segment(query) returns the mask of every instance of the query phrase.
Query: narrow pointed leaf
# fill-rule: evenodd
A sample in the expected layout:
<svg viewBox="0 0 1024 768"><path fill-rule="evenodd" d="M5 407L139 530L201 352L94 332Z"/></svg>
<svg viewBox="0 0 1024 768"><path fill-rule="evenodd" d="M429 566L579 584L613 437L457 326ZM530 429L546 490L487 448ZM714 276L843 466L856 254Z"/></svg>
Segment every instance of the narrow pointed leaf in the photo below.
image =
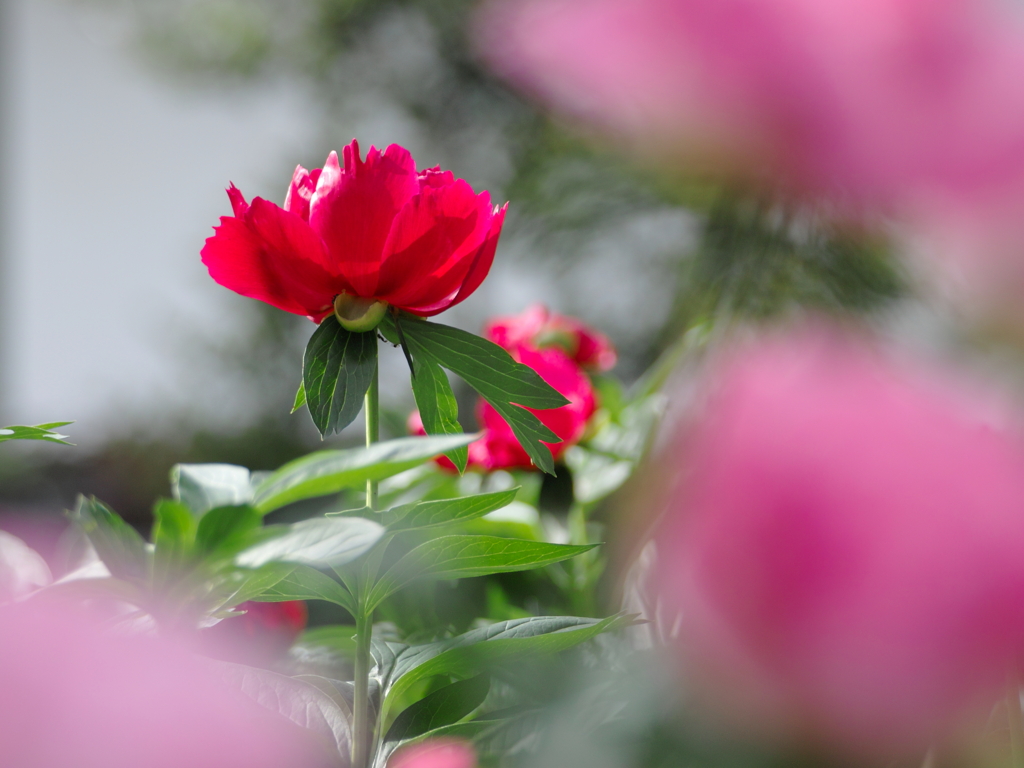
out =
<svg viewBox="0 0 1024 768"><path fill-rule="evenodd" d="M433 730L455 723L470 714L482 704L490 688L490 681L485 674L470 679L458 681L433 692L408 707L399 714L385 736L385 742L403 741L414 738Z"/></svg>
<svg viewBox="0 0 1024 768"><path fill-rule="evenodd" d="M39 440L68 445L73 445L66 440L67 435L56 433L56 429L74 422L54 422L32 426L13 425L0 428L0 442L11 440Z"/></svg>
<svg viewBox="0 0 1024 768"><path fill-rule="evenodd" d="M333 517L329 518L314 518L287 526L283 533L240 553L236 558L236 564L245 567L257 567L270 562L282 562L329 567L337 567L353 561L369 550L384 533L384 528L376 522L357 517Z"/></svg>
<svg viewBox="0 0 1024 768"><path fill-rule="evenodd" d="M237 569L222 576L213 591L210 602L210 613L216 613L256 598L265 593L275 584L288 576L298 566L288 563L270 563L255 569Z"/></svg>
<svg viewBox="0 0 1024 768"><path fill-rule="evenodd" d="M463 430L458 420L458 405L447 376L435 358L423 346L410 342L413 365L412 389L424 428L428 435L442 435L461 434ZM455 465L460 473L465 471L468 461L468 450L464 445L445 454Z"/></svg>
<svg viewBox="0 0 1024 768"><path fill-rule="evenodd" d="M536 466L549 474L554 471L554 463L549 449L543 443L557 443L561 440L525 408L548 409L565 406L570 402L548 384L533 369L517 362L500 346L471 333L437 323L429 322L404 314L400 320L402 334L415 360L417 351L426 353L439 364L459 376L491 404L508 423L516 437ZM398 337L394 318L386 317L381 327L388 338Z"/></svg>
<svg viewBox="0 0 1024 768"><path fill-rule="evenodd" d="M341 431L355 419L362 407L364 396L370 385L377 366L377 339L375 331L359 333L345 330L332 314L324 319L309 340L303 360L303 391L311 417L322 436Z"/></svg>
<svg viewBox="0 0 1024 768"><path fill-rule="evenodd" d="M347 658L354 658L356 651L357 643L355 635L355 627L351 625L328 625L305 630L297 641L295 645L310 648L325 648Z"/></svg>
<svg viewBox="0 0 1024 768"><path fill-rule="evenodd" d="M297 564L290 574L253 599L262 602L276 602L296 600L323 600L340 606L354 614L357 607L350 592L335 580L311 567Z"/></svg>
<svg viewBox="0 0 1024 768"><path fill-rule="evenodd" d="M293 414L303 406L306 404L306 397L304 383L300 382L298 389L295 396L291 413Z"/></svg>
<svg viewBox="0 0 1024 768"><path fill-rule="evenodd" d="M149 554L142 537L118 515L97 499L79 496L73 519L88 537L100 558L114 577L135 584L145 581L148 575Z"/></svg>
<svg viewBox="0 0 1024 768"><path fill-rule="evenodd" d="M368 606L372 609L388 596L417 578L452 579L526 570L540 567L571 558L591 549L596 545L575 546L475 535L459 536L440 536L416 547L390 568L373 587L368 598Z"/></svg>
<svg viewBox="0 0 1024 768"><path fill-rule="evenodd" d="M394 531L404 531L437 527L474 519L506 506L515 500L519 487L503 491L441 500L421 502L399 507L384 513L385 520L389 520L388 529Z"/></svg>
<svg viewBox="0 0 1024 768"><path fill-rule="evenodd" d="M418 646L406 646L395 651L385 683L385 717L392 702L401 701L405 693L421 681L436 675L448 675L463 678L480 673L495 662L510 662L521 656L558 653L593 638L602 633L630 626L634 618L620 615L602 619L574 617L533 617L502 622L468 632L452 639Z"/></svg>
<svg viewBox="0 0 1024 768"><path fill-rule="evenodd" d="M362 487L367 480L380 480L418 466L439 455L472 442L476 435L454 435L443 437L412 437L380 442L364 448L319 451L289 463L267 477L255 490L254 505L259 512L266 513L297 501L335 493L345 488Z"/></svg>
<svg viewBox="0 0 1024 768"><path fill-rule="evenodd" d="M252 491L250 472L247 468L235 465L210 463L211 464L179 464L172 468L171 475L172 494L175 499L187 505L196 516L201 516L211 509L218 507L245 504L251 501Z"/></svg>

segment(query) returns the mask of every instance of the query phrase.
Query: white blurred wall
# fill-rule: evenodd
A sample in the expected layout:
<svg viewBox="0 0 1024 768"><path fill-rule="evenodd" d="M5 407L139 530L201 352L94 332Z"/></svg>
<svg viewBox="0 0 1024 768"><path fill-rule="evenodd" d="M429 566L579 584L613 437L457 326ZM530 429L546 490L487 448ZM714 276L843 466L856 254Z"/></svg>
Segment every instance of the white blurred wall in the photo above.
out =
<svg viewBox="0 0 1024 768"><path fill-rule="evenodd" d="M223 396L211 397L211 382L181 364L180 346L185 339L222 338L231 331L241 299L212 283L200 261L198 252L219 216L230 211L223 189L232 180L248 193L282 198L291 169L317 127L315 104L296 87L196 91L179 88L139 65L111 15L54 0L6 0L6 70L9 174L2 180L8 203L3 299L3 416L18 424L73 418L75 442L86 448L139 414L160 414L181 404L193 404L212 421L233 419L247 405Z"/></svg>

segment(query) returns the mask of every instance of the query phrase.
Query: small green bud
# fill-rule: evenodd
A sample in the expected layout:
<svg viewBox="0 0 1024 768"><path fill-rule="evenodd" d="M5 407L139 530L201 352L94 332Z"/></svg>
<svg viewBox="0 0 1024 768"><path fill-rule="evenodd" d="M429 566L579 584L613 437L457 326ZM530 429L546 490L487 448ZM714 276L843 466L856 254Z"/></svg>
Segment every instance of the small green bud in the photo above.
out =
<svg viewBox="0 0 1024 768"><path fill-rule="evenodd" d="M388 303L370 298L359 297L340 292L334 300L334 313L339 323L347 330L354 332L364 332L373 330L381 322L388 308Z"/></svg>

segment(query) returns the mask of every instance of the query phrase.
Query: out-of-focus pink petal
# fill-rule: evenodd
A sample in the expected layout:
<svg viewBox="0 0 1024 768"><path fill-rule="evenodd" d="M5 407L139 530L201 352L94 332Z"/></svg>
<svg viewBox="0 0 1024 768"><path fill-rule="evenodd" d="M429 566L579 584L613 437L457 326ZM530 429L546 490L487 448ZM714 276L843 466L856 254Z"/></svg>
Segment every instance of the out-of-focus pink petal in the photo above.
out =
<svg viewBox="0 0 1024 768"><path fill-rule="evenodd" d="M960 0L718 0L537 0L491 3L481 22L481 52L505 75L562 108L610 127L661 154L668 147L760 177L767 171L771 183L831 195L835 201L885 209L918 203L937 192L959 196L962 203L1011 181L1019 190L1024 183L1024 96L1017 84L1024 61L1024 14L1006 4Z"/></svg>
<svg viewBox="0 0 1024 768"><path fill-rule="evenodd" d="M406 204L396 217L384 250L384 257L376 296L399 308L416 307L434 304L457 292L473 264L474 258L488 235L492 217L488 192L476 194L466 182L460 180L440 187L426 187Z"/></svg>
<svg viewBox="0 0 1024 768"><path fill-rule="evenodd" d="M323 768L331 762L306 732L225 686L206 662L157 637L105 633L84 614L35 601L0 608L0 765L23 768L74 766L78 768L181 768L185 766L217 766L221 768L278 768L284 764L298 768Z"/></svg>
<svg viewBox="0 0 1024 768"><path fill-rule="evenodd" d="M507 350L515 349L525 344L532 344L541 333L547 324L551 314L549 309L543 304L537 303L528 307L518 315L496 317L489 320L484 327L484 336L500 346Z"/></svg>
<svg viewBox="0 0 1024 768"><path fill-rule="evenodd" d="M617 353L610 340L604 335L575 318L550 312L543 304L534 304L518 315L493 318L485 327L485 336L509 351L515 351L522 347L544 348L549 347L560 347L581 367L603 372L615 366Z"/></svg>
<svg viewBox="0 0 1024 768"><path fill-rule="evenodd" d="M323 245L318 236L298 217L260 198L254 198L243 219L222 217L220 227L215 228L215 235L208 239L202 251L202 260L216 282L245 296L266 302L285 311L308 316L318 321L331 312L334 294L347 288L344 280L329 274L321 265L325 257Z"/></svg>
<svg viewBox="0 0 1024 768"><path fill-rule="evenodd" d="M295 169L284 203L284 209L297 215L305 221L309 221L310 202L314 192L322 169L315 169L310 172L299 164Z"/></svg>
<svg viewBox="0 0 1024 768"><path fill-rule="evenodd" d="M400 750L388 761L389 768L476 768L476 756L472 746L468 742L454 739L432 739Z"/></svg>
<svg viewBox="0 0 1024 768"><path fill-rule="evenodd" d="M662 555L656 582L661 598L682 613L682 644L691 656L688 668L706 677L731 712L747 711L776 731L781 721L835 742L844 753L920 754L931 741L955 731L967 716L989 713L1024 645L1024 448L1009 409L994 408L991 393L974 392L935 371L893 362L877 349L837 334L805 333L748 346L717 366L696 423L685 431L666 461L679 474L655 540Z"/></svg>
<svg viewBox="0 0 1024 768"><path fill-rule="evenodd" d="M382 153L372 146L365 161L360 158L358 142L354 141L344 149L344 168L340 167L336 153L331 153L322 171L310 204L309 224L320 235L327 247L329 256L328 266L334 274L344 275L356 296L375 297L383 250L397 212L420 190L413 159L406 149L392 144Z"/></svg>

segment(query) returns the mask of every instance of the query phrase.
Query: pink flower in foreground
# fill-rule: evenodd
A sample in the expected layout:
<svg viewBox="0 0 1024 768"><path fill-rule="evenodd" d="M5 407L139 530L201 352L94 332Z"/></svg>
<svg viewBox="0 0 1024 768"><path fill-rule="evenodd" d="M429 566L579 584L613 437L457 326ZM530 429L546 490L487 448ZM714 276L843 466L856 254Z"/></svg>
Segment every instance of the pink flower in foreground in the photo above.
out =
<svg viewBox="0 0 1024 768"><path fill-rule="evenodd" d="M476 758L474 750L468 742L452 739L432 739L398 751L389 761L388 768L476 768Z"/></svg>
<svg viewBox="0 0 1024 768"><path fill-rule="evenodd" d="M923 198L953 194L965 201L988 196L1008 185L1019 195L1024 184L1024 91L1018 85L1024 64L1024 20L1009 5L981 0L542 0L493 0L481 18L479 51L500 72L555 105L641 141L662 162L668 152L685 151L691 162L702 156L758 176L765 171L777 182L823 190L867 206L915 204Z"/></svg>
<svg viewBox="0 0 1024 768"><path fill-rule="evenodd" d="M575 318L552 312L543 304L534 304L518 315L492 318L486 325L484 335L510 352L525 346L541 349L548 347L562 348L579 366L597 371L605 371L613 368L617 360L617 353L610 340L604 335Z"/></svg>
<svg viewBox="0 0 1024 768"><path fill-rule="evenodd" d="M597 406L593 386L585 373L562 349L555 347L539 350L521 346L512 352L513 357L534 370L550 385L570 401L568 405L553 409L527 409L563 441L547 445L556 461L560 459L566 450L581 439ZM534 465L505 420L482 398L477 404L477 419L485 435L469 445L469 466L491 471L501 469L533 469ZM424 434L422 420L416 411L410 416L408 427L413 434ZM447 459L441 456L437 461L441 466L454 470L454 465Z"/></svg>
<svg viewBox="0 0 1024 768"><path fill-rule="evenodd" d="M655 538L661 554L657 583L662 598L682 613L682 636L694 676L706 675L734 712L745 708L777 729L781 720L856 751L920 749L974 712L987 713L1003 691L1007 674L1024 648L1024 449L1018 437L993 426L991 400L957 389L931 372L893 363L880 353L850 339L808 334L749 347L720 366L700 415L670 458L681 474Z"/></svg>
<svg viewBox="0 0 1024 768"><path fill-rule="evenodd" d="M59 610L34 601L0 608L0 765L21 768L140 768L281 768L320 768L331 763L298 727L221 683L207 662L189 655L170 643L156 638L104 632L76 609Z"/></svg>
<svg viewBox="0 0 1024 768"><path fill-rule="evenodd" d="M235 611L244 613L226 618L211 627L203 630L204 639L216 656L225 656L231 660L260 665L270 663L282 657L297 639L306 626L308 611L305 601L258 602L249 601L235 607Z"/></svg>
<svg viewBox="0 0 1024 768"><path fill-rule="evenodd" d="M214 280L233 291L319 322L337 308L339 319L358 319L373 306L378 320L387 304L421 316L432 316L466 299L481 283L490 269L506 211L492 207L487 191L476 194L467 183L439 167L417 172L409 151L392 144L382 153L372 146L364 161L355 140L343 150L344 166L333 151L322 170L297 167L282 208L257 196L249 204L232 184L228 191L235 216L223 218L202 251L202 259Z"/></svg>

